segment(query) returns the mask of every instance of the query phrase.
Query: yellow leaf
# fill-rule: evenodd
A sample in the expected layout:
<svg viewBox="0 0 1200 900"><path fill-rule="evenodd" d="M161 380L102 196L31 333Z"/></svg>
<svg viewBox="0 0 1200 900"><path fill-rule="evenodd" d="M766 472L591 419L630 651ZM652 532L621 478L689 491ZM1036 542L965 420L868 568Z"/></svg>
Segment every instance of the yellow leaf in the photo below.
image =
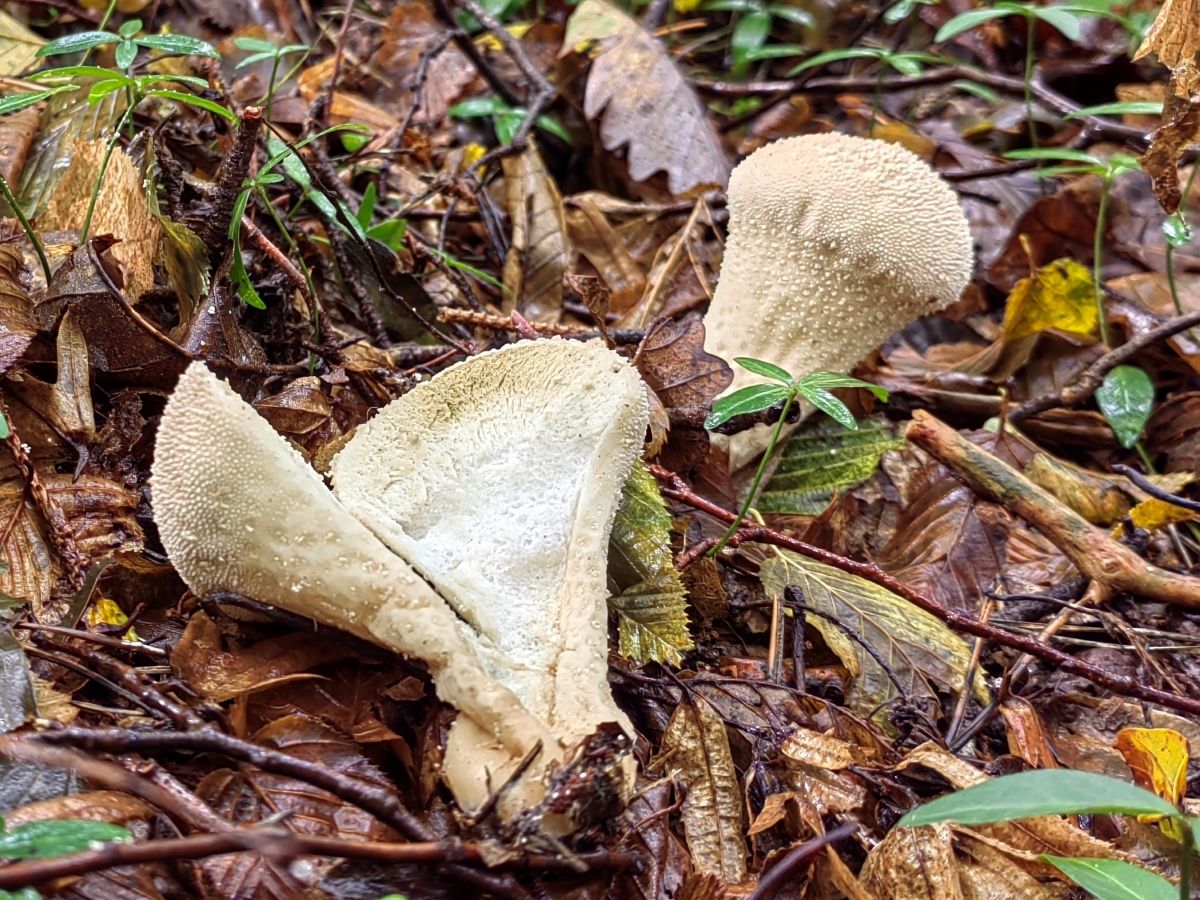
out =
<svg viewBox="0 0 1200 900"><path fill-rule="evenodd" d="M502 51L503 47L499 40L495 36L486 33L475 39L475 43L481 47L496 52ZM534 23L532 21L526 22L513 23L505 28L514 38L521 39L532 27Z"/></svg>
<svg viewBox="0 0 1200 900"><path fill-rule="evenodd" d="M466 145L463 149L461 167L461 171L468 171L486 154L487 149L481 144L473 142Z"/></svg>
<svg viewBox="0 0 1200 900"><path fill-rule="evenodd" d="M1169 525L1187 521L1196 517L1195 512L1161 500L1152 498L1139 502L1130 512L1130 519L1136 527L1153 532Z"/></svg>
<svg viewBox="0 0 1200 900"><path fill-rule="evenodd" d="M1177 807L1186 793L1189 750L1187 738L1175 730L1163 728L1124 728L1117 734L1115 746L1125 759L1138 785L1153 792ZM1159 823L1160 830L1167 836L1175 840L1182 840L1182 832L1175 821L1157 816L1141 816L1138 820Z"/></svg>
<svg viewBox="0 0 1200 900"><path fill-rule="evenodd" d="M674 11L681 14L691 13L700 7L702 0L673 0L672 5Z"/></svg>
<svg viewBox="0 0 1200 900"><path fill-rule="evenodd" d="M100 598L90 608L88 614L88 622L91 627L103 626L118 627L123 626L128 622L128 618L115 601L108 598ZM131 627L124 634L124 639L131 641L140 641L135 629Z"/></svg>
<svg viewBox="0 0 1200 900"><path fill-rule="evenodd" d="M1051 329L1055 329L1084 335L1093 333L1098 325L1092 277L1086 268L1074 260L1060 259L1037 270L1031 277L1023 279L1015 285L1007 301L1004 325L1004 336L1009 342Z"/></svg>

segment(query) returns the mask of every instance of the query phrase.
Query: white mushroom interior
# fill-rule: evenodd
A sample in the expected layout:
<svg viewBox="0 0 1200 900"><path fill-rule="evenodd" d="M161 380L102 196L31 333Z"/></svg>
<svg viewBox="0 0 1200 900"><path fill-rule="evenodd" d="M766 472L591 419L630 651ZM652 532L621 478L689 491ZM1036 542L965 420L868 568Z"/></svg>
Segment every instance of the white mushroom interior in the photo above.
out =
<svg viewBox="0 0 1200 900"><path fill-rule="evenodd" d="M609 534L622 487L640 450L648 419L645 386L624 359L599 344L554 340L519 343L455 366L393 402L357 433L332 463L336 496L389 547L412 562L471 626L490 674L511 690L568 745L610 720L630 728L607 688L606 561ZM480 765L458 765L455 758L463 735L452 735L445 768L458 795L487 796L486 782ZM474 781L474 788L455 783L455 778Z"/></svg>
<svg viewBox="0 0 1200 900"><path fill-rule="evenodd" d="M728 189L729 228L718 285L705 320L707 350L731 362L735 357L753 357L780 365L797 376L820 370L846 373L889 337L919 317L939 311L956 300L971 277L973 253L969 227L954 192L924 161L900 145L831 133L787 138L761 147L733 170ZM739 467L763 449L769 429L761 425L731 439L731 463ZM736 366L730 392L765 380Z"/></svg>

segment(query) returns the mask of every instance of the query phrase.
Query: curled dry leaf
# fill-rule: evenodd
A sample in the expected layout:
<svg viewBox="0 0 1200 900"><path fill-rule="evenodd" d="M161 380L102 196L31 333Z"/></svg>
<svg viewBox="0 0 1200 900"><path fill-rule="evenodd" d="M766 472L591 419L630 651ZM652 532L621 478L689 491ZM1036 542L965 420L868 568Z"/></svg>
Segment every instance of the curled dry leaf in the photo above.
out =
<svg viewBox="0 0 1200 900"><path fill-rule="evenodd" d="M95 435L95 426L87 342L72 311L68 310L61 320L56 341L57 361L57 378L53 385L28 376L13 381L12 389L29 407L42 415L58 433L78 443L90 442Z"/></svg>
<svg viewBox="0 0 1200 900"><path fill-rule="evenodd" d="M641 182L660 170L666 170L670 191L677 196L726 185L730 170L729 161L703 104L661 43L643 29L635 19L604 0L583 0L568 21L562 53L590 51L595 55L584 94L584 113L591 121L599 117L602 146L611 151L627 145L627 162L631 178Z"/></svg>
<svg viewBox="0 0 1200 900"><path fill-rule="evenodd" d="M0 376L8 371L21 357L37 333L38 324L29 298L19 279L22 262L20 251L10 244L0 245Z"/></svg>
<svg viewBox="0 0 1200 900"><path fill-rule="evenodd" d="M504 282L516 300L517 309L529 320L544 323L555 323L559 320L563 298L563 277L567 272L571 257L563 200L554 180L547 171L535 140L530 138L524 151L518 156L505 157L502 161L508 212L512 228L511 244L504 268Z"/></svg>
<svg viewBox="0 0 1200 900"><path fill-rule="evenodd" d="M663 761L677 771L685 791L682 810L685 837L697 872L719 876L727 884L738 884L746 877L746 866L741 792L724 723L704 700L686 696L673 713L662 741Z"/></svg>

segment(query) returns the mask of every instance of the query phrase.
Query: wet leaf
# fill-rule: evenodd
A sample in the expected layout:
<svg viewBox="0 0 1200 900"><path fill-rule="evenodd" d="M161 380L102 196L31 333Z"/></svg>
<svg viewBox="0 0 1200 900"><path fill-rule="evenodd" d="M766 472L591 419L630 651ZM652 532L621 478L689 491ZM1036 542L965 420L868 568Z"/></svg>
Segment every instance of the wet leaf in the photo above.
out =
<svg viewBox="0 0 1200 900"><path fill-rule="evenodd" d="M654 478L639 461L626 483L610 538L610 575L622 589L608 601L617 614L620 654L639 663L652 661L682 664L681 653L694 647L688 631L687 608L683 584L675 568L670 543L671 520Z"/></svg>
<svg viewBox="0 0 1200 900"><path fill-rule="evenodd" d="M672 194L683 195L725 185L731 167L704 107L661 43L644 31L635 19L604 0L583 0L568 20L562 53L591 51L594 56L584 95L584 114L590 119L600 118L600 137L605 149L612 151L626 145L630 177L640 182L665 169Z"/></svg>
<svg viewBox="0 0 1200 900"><path fill-rule="evenodd" d="M1087 891L1099 900L1177 900L1180 891L1168 880L1143 868L1119 860L1066 858L1046 854L1040 857L1053 865L1080 887Z"/></svg>
<svg viewBox="0 0 1200 900"><path fill-rule="evenodd" d="M1097 405L1112 428L1122 447L1130 448L1139 440L1154 407L1155 391L1154 385L1149 376L1143 369L1130 365L1120 365L1109 371L1095 395Z"/></svg>
<svg viewBox="0 0 1200 900"><path fill-rule="evenodd" d="M65 855L90 849L92 845L118 841L128 841L133 838L127 829L106 823L81 820L53 820L22 825L0 834L0 857L15 859L46 858Z"/></svg>
<svg viewBox="0 0 1200 900"><path fill-rule="evenodd" d="M861 638L881 659L877 659L861 645L821 616L808 616L808 620L850 672L854 681L846 704L855 711L886 722L886 705L909 696L936 698L938 691L962 691L970 657L967 643L936 618L872 582L790 552L775 550L760 566L760 577L769 597L783 598L785 588L797 588L805 604L837 621ZM977 697L988 695L980 677L972 688Z"/></svg>
<svg viewBox="0 0 1200 900"><path fill-rule="evenodd" d="M10 631L0 632L0 733L7 733L20 727L38 714L29 666L23 648Z"/></svg>
<svg viewBox="0 0 1200 900"><path fill-rule="evenodd" d="M791 515L818 515L837 492L854 487L869 478L877 469L884 452L905 447L905 442L881 419L862 421L858 430L852 431L826 419L813 419L791 437L782 454L779 463L756 504L761 511Z"/></svg>
<svg viewBox="0 0 1200 900"><path fill-rule="evenodd" d="M1176 807L1181 804L1187 791L1189 748L1187 737L1173 730L1164 728L1123 728L1117 735L1115 746L1124 758L1139 786L1154 793ZM1166 836L1176 841L1182 841L1184 837L1182 830L1174 819L1153 817L1142 817L1150 821L1158 820L1160 828Z"/></svg>
<svg viewBox="0 0 1200 900"><path fill-rule="evenodd" d="M560 319L563 296L563 276L567 273L571 254L562 197L539 152L535 140L531 138L522 154L502 159L508 212L512 228L511 244L504 268L504 282L516 299L517 309L530 321L553 323Z"/></svg>
<svg viewBox="0 0 1200 900"><path fill-rule="evenodd" d="M1078 334L1093 334L1098 324L1091 273L1082 265L1072 259L1060 259L1043 267L1031 276L1021 280L1013 287L1007 302L1004 323L1004 333L1007 340L1014 341L1052 328Z"/></svg>
<svg viewBox="0 0 1200 900"><path fill-rule="evenodd" d="M685 837L697 872L719 876L726 884L737 884L746 877L745 851L741 793L724 724L704 700L686 699L676 707L663 737L662 752L665 761L676 771L685 791L682 810Z"/></svg>
<svg viewBox="0 0 1200 900"><path fill-rule="evenodd" d="M668 410L705 410L732 382L732 372L727 362L703 350L705 332L702 318L692 313L678 320L662 319L651 326L638 348L634 363L642 377Z"/></svg>

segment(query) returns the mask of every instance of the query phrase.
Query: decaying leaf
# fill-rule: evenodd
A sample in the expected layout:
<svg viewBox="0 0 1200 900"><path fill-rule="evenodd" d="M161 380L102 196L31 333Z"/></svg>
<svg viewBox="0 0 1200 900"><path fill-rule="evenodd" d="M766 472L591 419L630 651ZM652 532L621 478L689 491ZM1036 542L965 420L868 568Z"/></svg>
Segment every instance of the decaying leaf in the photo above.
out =
<svg viewBox="0 0 1200 900"><path fill-rule="evenodd" d="M655 479L639 461L625 485L610 539L610 578L622 589L608 600L617 615L619 631L619 653L639 663L651 661L682 663L681 653L694 647L689 633L684 586L674 566L670 543L671 521Z"/></svg>
<svg viewBox="0 0 1200 900"><path fill-rule="evenodd" d="M1032 482L1048 491L1093 524L1109 525L1120 520L1130 511L1131 501L1114 478L1106 478L1102 474L1089 472L1043 452L1037 452L1025 468L1023 474Z"/></svg>
<svg viewBox="0 0 1200 900"><path fill-rule="evenodd" d="M37 321L27 294L20 282L21 254L13 245L0 245L0 375L4 374L25 352L37 332Z"/></svg>
<svg viewBox="0 0 1200 900"><path fill-rule="evenodd" d="M1116 746L1129 766L1138 785L1154 793L1177 807L1181 804L1187 791L1188 767L1190 756L1188 738L1176 731L1165 728L1124 728L1117 734ZM1140 821L1157 821L1160 829L1169 838L1176 841L1184 841L1184 833L1175 820L1152 816L1142 816Z"/></svg>
<svg viewBox="0 0 1200 900"><path fill-rule="evenodd" d="M592 50L595 54L584 95L584 114L591 120L600 116L600 138L605 148L611 151L627 145L628 172L637 181L645 180L658 170L666 170L671 193L681 195L725 185L731 168L706 111L691 86L658 41L642 29L635 19L604 0L583 0L568 21L563 53Z"/></svg>
<svg viewBox="0 0 1200 900"><path fill-rule="evenodd" d="M962 691L970 657L967 643L938 620L877 584L787 551L773 550L760 568L760 576L769 597L782 598L786 587L798 589L805 604L842 624L869 645L882 662L826 619L815 615L808 618L855 679L846 704L855 711L886 723L887 705L906 697L936 697L938 690ZM986 698L987 688L979 677L972 688L977 697Z"/></svg>
<svg viewBox="0 0 1200 900"><path fill-rule="evenodd" d="M558 321L563 301L563 276L567 273L571 255L563 201L556 184L547 171L535 140L531 138L521 155L507 157L502 160L509 217L512 224L511 244L504 271L504 283L510 290L522 315L531 321L553 323Z"/></svg>
<svg viewBox="0 0 1200 900"><path fill-rule="evenodd" d="M860 421L858 430L850 431L827 418L810 421L788 441L779 463L756 504L760 511L793 515L817 515L825 508L836 493L854 487L869 478L877 469L884 453L906 445L882 419Z"/></svg>
<svg viewBox="0 0 1200 900"><path fill-rule="evenodd" d="M37 713L31 674L24 650L11 631L0 632L0 733L8 733L23 725Z"/></svg>
<svg viewBox="0 0 1200 900"><path fill-rule="evenodd" d="M1161 62L1169 68L1174 69L1193 60L1200 51L1200 0L1164 0L1156 18L1146 33L1143 42L1132 58L1136 60L1151 53L1157 54Z"/></svg>
<svg viewBox="0 0 1200 900"><path fill-rule="evenodd" d="M163 229L148 207L140 173L132 158L118 149L110 155L90 226L92 235L111 234L120 242L111 250L114 259L120 263L124 276L123 293L130 303L135 303L154 283L153 263L157 256ZM78 230L82 227L95 185L107 152L107 141L76 141L69 167L37 224L43 230Z"/></svg>
<svg viewBox="0 0 1200 900"><path fill-rule="evenodd" d="M1091 272L1073 259L1060 259L1040 268L1029 277L1021 280L1013 287L1007 302L1004 324L1004 332L1006 340L1013 341L1051 329L1086 335L1094 332L1098 323Z"/></svg>
<svg viewBox="0 0 1200 900"><path fill-rule="evenodd" d="M31 408L39 411L57 432L80 444L89 441L95 436L95 421L92 401L88 345L75 315L69 309L60 321L56 342L57 368L56 383L50 384L28 376L13 381L12 390Z"/></svg>
<svg viewBox="0 0 1200 900"><path fill-rule="evenodd" d="M732 383L732 372L726 361L704 351L705 330L699 315L689 315L678 320L662 319L651 326L638 348L634 363L642 377L667 409L704 411Z"/></svg>
<svg viewBox="0 0 1200 900"><path fill-rule="evenodd" d="M697 698L686 698L676 707L662 741L662 757L678 775L686 791L682 809L685 837L697 871L718 876L728 884L738 884L745 878L746 870L741 792L724 724L706 702Z"/></svg>
<svg viewBox="0 0 1200 900"><path fill-rule="evenodd" d="M6 11L0 11L0 76L9 77L22 75L37 65L37 51L46 43L45 39L36 34Z"/></svg>

